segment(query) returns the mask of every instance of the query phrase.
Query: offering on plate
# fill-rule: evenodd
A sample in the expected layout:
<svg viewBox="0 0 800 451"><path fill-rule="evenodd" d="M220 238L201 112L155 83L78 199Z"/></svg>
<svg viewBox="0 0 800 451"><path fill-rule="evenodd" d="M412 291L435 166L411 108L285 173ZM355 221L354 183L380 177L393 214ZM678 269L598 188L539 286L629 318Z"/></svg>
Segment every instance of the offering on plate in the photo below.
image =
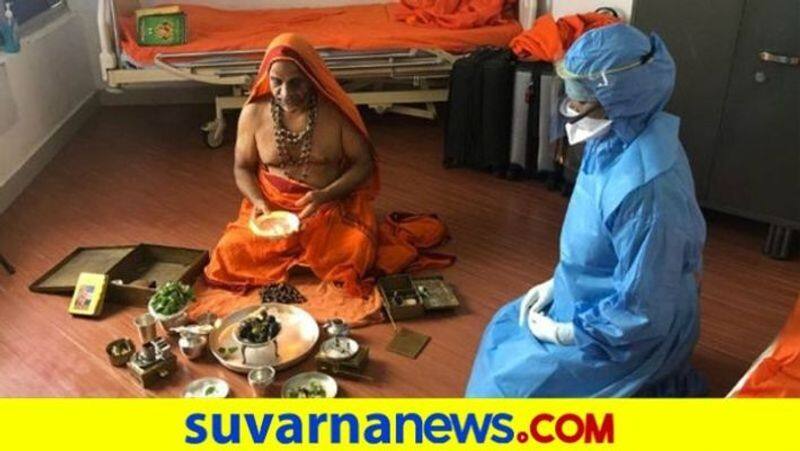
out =
<svg viewBox="0 0 800 451"><path fill-rule="evenodd" d="M245 375L251 370L268 365L273 367L278 371L299 363L313 351L319 337L320 330L316 321L308 312L290 304L273 304L250 305L227 315L209 336L209 348L216 359L225 367ZM280 330L275 325L268 336L275 335L272 339L262 343L253 343L241 339L238 333L244 322L250 318L264 318L269 315L276 318L275 322L280 325Z"/></svg>
<svg viewBox="0 0 800 451"><path fill-rule="evenodd" d="M277 336L281 329L281 326L274 315L267 313L266 309L260 309L256 314L245 319L240 323L236 332L236 338L241 342L248 345L260 345L268 342L272 340Z"/></svg>

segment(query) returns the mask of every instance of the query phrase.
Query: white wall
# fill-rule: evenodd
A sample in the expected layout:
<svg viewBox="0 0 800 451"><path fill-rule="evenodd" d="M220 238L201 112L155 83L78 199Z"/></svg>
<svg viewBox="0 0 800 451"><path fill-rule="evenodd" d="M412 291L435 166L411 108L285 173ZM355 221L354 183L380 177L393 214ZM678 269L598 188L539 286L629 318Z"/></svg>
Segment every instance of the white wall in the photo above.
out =
<svg viewBox="0 0 800 451"><path fill-rule="evenodd" d="M79 110L94 94L96 89L89 62L83 24L76 14L65 12L43 27L22 38L22 52L12 55L0 54L0 130L0 191L4 194L0 200L8 198L12 177L45 146L73 114ZM0 212L7 206L5 201L0 203ZM18 183L14 190L19 191Z"/></svg>
<svg viewBox="0 0 800 451"><path fill-rule="evenodd" d="M66 0L69 7L78 17L82 30L85 41L85 49L89 64L89 69L94 76L94 81L97 88L101 90L104 86L102 81L98 56L100 52L99 41L99 37L96 20L98 0Z"/></svg>
<svg viewBox="0 0 800 451"><path fill-rule="evenodd" d="M552 14L557 18L567 15L592 11L600 7L612 7L624 13L625 20L630 20L633 4L633 0L550 0Z"/></svg>

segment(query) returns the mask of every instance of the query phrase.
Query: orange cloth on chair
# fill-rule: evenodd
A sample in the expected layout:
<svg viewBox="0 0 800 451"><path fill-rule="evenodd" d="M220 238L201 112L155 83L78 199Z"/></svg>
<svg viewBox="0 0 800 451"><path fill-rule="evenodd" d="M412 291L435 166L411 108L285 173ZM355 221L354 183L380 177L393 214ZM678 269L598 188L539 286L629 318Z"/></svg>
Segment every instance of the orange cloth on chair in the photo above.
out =
<svg viewBox="0 0 800 451"><path fill-rule="evenodd" d="M575 40L587 31L619 22L618 18L606 14L590 12L590 13L573 15L562 17L556 22L550 13L537 18L531 29L524 32L512 39L510 46L514 52L519 58L537 61L555 62L563 58L566 52Z"/></svg>
<svg viewBox="0 0 800 451"><path fill-rule="evenodd" d="M441 28L454 29L464 29L503 24L509 21L504 15L506 6L516 2L512 0L400 0L399 3L389 5L389 12L397 20L413 25L433 26Z"/></svg>
<svg viewBox="0 0 800 451"><path fill-rule="evenodd" d="M741 397L800 397L800 299L798 299L794 309L780 333L777 339L772 354L763 360L750 375L741 390L736 396Z"/></svg>
<svg viewBox="0 0 800 451"><path fill-rule="evenodd" d="M383 274L448 266L454 261L453 257L428 253L428 249L442 243L447 237L447 232L442 222L433 216L392 214L379 229L375 216L372 203L379 190L379 172L377 160L371 177L345 198L324 205L313 215L303 220L299 232L285 239L274 241L254 236L248 225L253 206L248 199L243 200L238 218L228 225L205 270L205 280L210 286L243 291L269 283L287 280L289 270L296 266L307 267L326 284L317 290L325 291L328 302L316 302L317 309L310 309L322 321L334 315L357 323L366 321L381 307L373 292L375 277ZM294 34L285 34L276 38L267 50L248 102L271 98L268 73L270 65L277 60L291 60L312 80L318 93L337 106L344 117L370 142L365 126L356 107L335 79L317 53L305 40ZM259 187L271 210L300 211L294 203L313 188L299 182L271 173L263 165L258 172ZM210 310L221 313L219 296L198 296L198 302L193 308L194 315ZM235 299L228 303L244 302Z"/></svg>

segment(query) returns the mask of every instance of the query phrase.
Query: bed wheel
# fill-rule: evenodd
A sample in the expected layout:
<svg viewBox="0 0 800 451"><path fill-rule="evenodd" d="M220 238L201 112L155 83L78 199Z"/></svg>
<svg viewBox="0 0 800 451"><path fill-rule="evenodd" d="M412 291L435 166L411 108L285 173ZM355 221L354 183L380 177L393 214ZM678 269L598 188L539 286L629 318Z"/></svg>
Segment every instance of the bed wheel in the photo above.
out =
<svg viewBox="0 0 800 451"><path fill-rule="evenodd" d="M205 124L201 129L204 136L204 141L207 146L212 149L216 149L221 147L224 141L224 137L225 123L223 119L218 118Z"/></svg>

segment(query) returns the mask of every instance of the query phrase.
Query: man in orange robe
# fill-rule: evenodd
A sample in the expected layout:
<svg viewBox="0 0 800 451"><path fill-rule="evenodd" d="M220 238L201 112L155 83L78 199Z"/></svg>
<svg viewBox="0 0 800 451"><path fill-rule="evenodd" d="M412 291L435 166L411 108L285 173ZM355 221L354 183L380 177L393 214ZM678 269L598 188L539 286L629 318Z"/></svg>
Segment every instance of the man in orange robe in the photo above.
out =
<svg viewBox="0 0 800 451"><path fill-rule="evenodd" d="M205 279L209 285L242 291L269 283L287 280L289 269L296 266L307 267L320 279L343 288L348 297L370 296L375 275L431 267L441 267L452 263L452 258L426 254L424 250L443 242L447 236L444 225L433 216L392 215L379 227L372 205L380 184L374 149L357 108L335 79L313 47L297 35L285 34L276 38L269 46L248 100L239 119L234 171L237 185L244 196L238 218L228 225L205 270ZM251 216L277 210L296 212L301 219L300 231L281 240L270 240L254 235L248 226Z"/></svg>

